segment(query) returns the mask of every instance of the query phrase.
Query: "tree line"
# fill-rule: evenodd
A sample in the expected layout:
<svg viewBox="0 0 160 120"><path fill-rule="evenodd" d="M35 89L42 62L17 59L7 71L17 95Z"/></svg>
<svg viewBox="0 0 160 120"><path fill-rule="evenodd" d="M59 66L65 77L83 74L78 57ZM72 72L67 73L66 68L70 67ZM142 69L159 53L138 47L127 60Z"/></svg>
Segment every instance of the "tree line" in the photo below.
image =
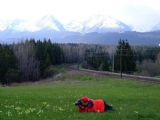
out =
<svg viewBox="0 0 160 120"><path fill-rule="evenodd" d="M0 45L0 82L3 84L8 84L12 82L16 82L33 81L39 80L40 78L44 78L49 76L53 74L53 72L51 71L49 66L63 63L63 54L62 50L59 45L54 43L54 44L49 40L39 41L41 40L35 41L34 39L30 39L20 43L9 45Z"/></svg>
<svg viewBox="0 0 160 120"><path fill-rule="evenodd" d="M82 44L60 44L52 43L50 39L44 39L43 41L32 39L28 40L28 39L23 42L15 44L8 45L0 44L0 83L5 84L9 84L13 82L36 81L41 78L45 78L54 75L54 71L53 69L54 65L57 65L67 63L75 63L80 64L81 67L89 69L108 71L128 73L131 74L138 74L154 76L160 74L160 69L156 71L160 65L160 48L141 46L131 46L127 40L120 40L117 46L98 45ZM146 67L148 63L152 66Z"/></svg>

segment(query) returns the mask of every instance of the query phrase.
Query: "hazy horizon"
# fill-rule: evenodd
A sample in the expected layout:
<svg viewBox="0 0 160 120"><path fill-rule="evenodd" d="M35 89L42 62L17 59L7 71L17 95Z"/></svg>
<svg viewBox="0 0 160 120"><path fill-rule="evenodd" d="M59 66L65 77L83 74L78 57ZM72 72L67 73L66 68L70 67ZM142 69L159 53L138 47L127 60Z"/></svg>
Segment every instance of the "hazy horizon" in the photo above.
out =
<svg viewBox="0 0 160 120"><path fill-rule="evenodd" d="M0 0L0 29L4 28L7 21L10 21L16 19L20 19L25 20L29 23L34 25L36 21L42 17L47 15L51 15L64 22L67 21L74 20L78 21L83 20L90 16L99 15L110 16L121 21L126 24L130 26L132 26L133 30L140 31L147 31L154 27L156 24L160 23L160 12L159 1L157 0L119 0L121 1L114 0L110 1L110 0L60 0L39 0L41 1L35 0Z"/></svg>

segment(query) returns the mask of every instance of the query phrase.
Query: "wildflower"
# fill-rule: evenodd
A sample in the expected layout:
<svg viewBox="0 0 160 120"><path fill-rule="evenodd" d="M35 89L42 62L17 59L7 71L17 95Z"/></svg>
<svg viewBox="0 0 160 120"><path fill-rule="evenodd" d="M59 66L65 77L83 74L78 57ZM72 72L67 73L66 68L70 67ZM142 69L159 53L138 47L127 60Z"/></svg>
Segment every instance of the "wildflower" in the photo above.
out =
<svg viewBox="0 0 160 120"><path fill-rule="evenodd" d="M43 105L46 105L47 103L48 102L43 102Z"/></svg>
<svg viewBox="0 0 160 120"><path fill-rule="evenodd" d="M43 113L43 110L40 110L36 113L39 115L41 113Z"/></svg>
<svg viewBox="0 0 160 120"><path fill-rule="evenodd" d="M14 108L14 105L11 105L10 108Z"/></svg>
<svg viewBox="0 0 160 120"><path fill-rule="evenodd" d="M19 115L22 115L22 112L18 112Z"/></svg>
<svg viewBox="0 0 160 120"><path fill-rule="evenodd" d="M14 109L18 111L22 109L19 107L14 107L16 108Z"/></svg>
<svg viewBox="0 0 160 120"><path fill-rule="evenodd" d="M6 114L9 116L12 116L12 114L9 110Z"/></svg>
<svg viewBox="0 0 160 120"><path fill-rule="evenodd" d="M138 114L138 111L134 111L134 113Z"/></svg>
<svg viewBox="0 0 160 120"><path fill-rule="evenodd" d="M63 111L64 109L63 110L60 106L58 109L59 111Z"/></svg>
<svg viewBox="0 0 160 120"><path fill-rule="evenodd" d="M51 106L49 105L48 103L46 106L47 108Z"/></svg>
<svg viewBox="0 0 160 120"><path fill-rule="evenodd" d="M8 108L8 105L3 106L6 108Z"/></svg>
<svg viewBox="0 0 160 120"><path fill-rule="evenodd" d="M30 112L33 112L37 109L34 108L29 108Z"/></svg>
<svg viewBox="0 0 160 120"><path fill-rule="evenodd" d="M30 112L30 110L28 109L24 112L27 114L31 113Z"/></svg>

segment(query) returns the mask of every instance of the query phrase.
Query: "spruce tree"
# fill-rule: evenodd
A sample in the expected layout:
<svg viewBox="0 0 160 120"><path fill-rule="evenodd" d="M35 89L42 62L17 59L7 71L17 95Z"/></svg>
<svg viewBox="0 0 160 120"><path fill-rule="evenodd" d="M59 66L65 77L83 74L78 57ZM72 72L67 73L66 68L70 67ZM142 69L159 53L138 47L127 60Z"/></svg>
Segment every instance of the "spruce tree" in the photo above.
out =
<svg viewBox="0 0 160 120"><path fill-rule="evenodd" d="M117 48L115 58L115 62L114 60L115 64L115 71L120 72L129 73L133 73L136 69L136 64L135 53L132 49L130 45L127 40L120 40L118 45Z"/></svg>

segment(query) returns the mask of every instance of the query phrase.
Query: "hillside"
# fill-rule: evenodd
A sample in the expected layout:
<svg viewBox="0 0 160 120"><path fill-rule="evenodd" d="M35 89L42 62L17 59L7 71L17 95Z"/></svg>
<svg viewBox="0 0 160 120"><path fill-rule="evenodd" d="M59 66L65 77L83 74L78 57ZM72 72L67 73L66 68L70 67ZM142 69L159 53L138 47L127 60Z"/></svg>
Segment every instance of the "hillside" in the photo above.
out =
<svg viewBox="0 0 160 120"><path fill-rule="evenodd" d="M130 81L123 79L112 78L101 76L96 76L92 74L87 74L83 72L69 71L65 71L65 74L62 74L58 77L54 79L50 79L50 80L46 82L26 83L16 85L9 87L0 87L0 116L1 120L5 120L8 119L12 120L19 119L37 119L42 120L46 119L59 120L90 120L88 119L97 120L103 120L107 119L112 120L120 119L124 120L149 119L160 120L160 108L159 110L160 102L159 104L160 98L160 94L159 92L160 86L156 84L147 83L135 81ZM74 106L74 102L83 95L87 95L88 97L96 99L98 98L102 98L109 103L111 103L116 110L117 111L103 113L99 114L100 113L78 113L76 107Z"/></svg>
<svg viewBox="0 0 160 120"><path fill-rule="evenodd" d="M50 29L44 29L46 30L42 30L35 32L11 32L13 31L0 32L0 39L1 43L8 43L19 42L25 40L25 38L32 38L39 39L50 38L53 42L62 43L80 43L97 44L116 45L120 39L127 39L131 45L143 45L154 46L158 46L160 42L160 32L157 31L153 32L146 32L142 33L138 32L130 32L118 33L114 32L104 33L96 33L98 32L82 34L77 32L62 32L54 31Z"/></svg>

